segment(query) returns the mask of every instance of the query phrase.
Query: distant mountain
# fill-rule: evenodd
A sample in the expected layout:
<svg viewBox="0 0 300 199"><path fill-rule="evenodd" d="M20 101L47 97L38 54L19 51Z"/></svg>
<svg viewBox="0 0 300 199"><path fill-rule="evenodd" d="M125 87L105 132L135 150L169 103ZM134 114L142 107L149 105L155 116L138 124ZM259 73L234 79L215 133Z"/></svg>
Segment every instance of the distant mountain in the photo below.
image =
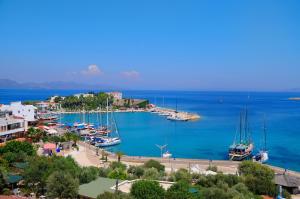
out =
<svg viewBox="0 0 300 199"><path fill-rule="evenodd" d="M50 82L36 83L34 82L20 83L16 81L8 79L0 79L0 89L48 89L60 89L64 90L71 89L79 89L77 90L86 89L94 90L113 89L118 89L111 86L98 84L87 84L72 82L66 82L60 81L54 82Z"/></svg>
<svg viewBox="0 0 300 199"><path fill-rule="evenodd" d="M296 92L300 92L300 88L295 88L291 89L291 91Z"/></svg>

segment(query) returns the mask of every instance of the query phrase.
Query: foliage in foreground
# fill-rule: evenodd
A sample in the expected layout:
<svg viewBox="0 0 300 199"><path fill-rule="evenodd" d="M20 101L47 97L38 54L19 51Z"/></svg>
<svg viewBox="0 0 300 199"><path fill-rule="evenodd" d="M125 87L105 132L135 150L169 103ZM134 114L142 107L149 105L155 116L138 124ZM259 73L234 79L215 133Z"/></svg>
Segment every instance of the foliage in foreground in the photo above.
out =
<svg viewBox="0 0 300 199"><path fill-rule="evenodd" d="M256 194L261 195L266 195L275 196L276 194L276 187L273 180L274 180L274 171L268 167L267 166L256 163L249 161L243 161L239 166L239 172L244 178L244 182L249 189L251 191Z"/></svg>
<svg viewBox="0 0 300 199"><path fill-rule="evenodd" d="M59 171L55 171L48 177L47 182L47 196L50 198L76 198L78 194L79 184L79 180L73 177L69 172Z"/></svg>
<svg viewBox="0 0 300 199"><path fill-rule="evenodd" d="M132 185L130 193L131 193L131 195L137 199L163 199L165 194L165 193L164 189L160 186L158 182L154 181L139 180Z"/></svg>

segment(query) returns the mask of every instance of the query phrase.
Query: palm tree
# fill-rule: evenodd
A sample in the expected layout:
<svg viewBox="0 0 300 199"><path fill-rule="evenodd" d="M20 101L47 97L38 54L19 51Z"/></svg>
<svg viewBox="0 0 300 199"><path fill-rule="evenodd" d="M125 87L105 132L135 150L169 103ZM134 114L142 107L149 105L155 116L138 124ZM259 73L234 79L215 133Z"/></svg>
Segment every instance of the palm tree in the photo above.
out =
<svg viewBox="0 0 300 199"><path fill-rule="evenodd" d="M116 153L116 154L118 158L118 162L122 161L121 160L121 157L125 154L123 152L119 151L117 152Z"/></svg>
<svg viewBox="0 0 300 199"><path fill-rule="evenodd" d="M36 129L32 127L30 127L27 132L27 137L31 139L32 139L33 142L38 142L42 136L43 132L39 129Z"/></svg>
<svg viewBox="0 0 300 199"><path fill-rule="evenodd" d="M71 138L74 143L75 146L77 146L77 141L80 139L78 135L74 134L72 134L72 138Z"/></svg>

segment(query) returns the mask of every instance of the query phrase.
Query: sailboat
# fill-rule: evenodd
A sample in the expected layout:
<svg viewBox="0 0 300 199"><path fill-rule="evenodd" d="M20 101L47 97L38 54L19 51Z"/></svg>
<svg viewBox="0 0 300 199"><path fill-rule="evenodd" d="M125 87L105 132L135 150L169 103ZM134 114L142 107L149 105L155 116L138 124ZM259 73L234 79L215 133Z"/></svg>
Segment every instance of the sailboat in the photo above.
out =
<svg viewBox="0 0 300 199"><path fill-rule="evenodd" d="M106 127L108 131L110 131L110 133L107 133L106 136L101 137L95 145L95 146L100 147L107 147L117 145L121 143L121 138L120 138L118 130L113 113L112 106L111 109L111 123L109 126L109 118L108 113L109 115L108 104L108 98L107 100L107 116ZM115 135L113 138L112 134L116 134ZM110 129L109 128L110 126Z"/></svg>
<svg viewBox="0 0 300 199"><path fill-rule="evenodd" d="M239 139L237 143L236 138L236 136L233 143L229 148L229 154L228 152L229 158L230 160L237 161L241 161L247 159L249 159L252 155L253 150L254 146L252 142L250 137L250 133L248 121L248 112L246 108L244 112L243 110L240 114L239 134Z"/></svg>
<svg viewBox="0 0 300 199"><path fill-rule="evenodd" d="M266 130L266 120L264 120L263 130L264 138L264 142L263 146L264 145L262 149L260 150L258 154L254 156L254 160L261 163L265 163L267 162L269 158L266 143L266 137L267 139Z"/></svg>
<svg viewBox="0 0 300 199"><path fill-rule="evenodd" d="M156 146L160 149L161 153L161 158L171 158L172 156L172 155L167 149L166 151L167 145L157 145L156 143Z"/></svg>

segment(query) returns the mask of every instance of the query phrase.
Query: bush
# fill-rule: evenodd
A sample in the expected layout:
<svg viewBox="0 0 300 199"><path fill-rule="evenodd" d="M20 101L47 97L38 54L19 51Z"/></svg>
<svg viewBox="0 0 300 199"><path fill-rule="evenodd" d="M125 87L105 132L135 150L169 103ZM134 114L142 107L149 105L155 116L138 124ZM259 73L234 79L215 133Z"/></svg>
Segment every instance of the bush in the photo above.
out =
<svg viewBox="0 0 300 199"><path fill-rule="evenodd" d="M247 186L249 190L258 195L267 195L274 196L275 194L275 185L273 181L274 177L274 171L268 167L251 161L243 161L239 166L239 173L244 177L246 186Z"/></svg>
<svg viewBox="0 0 300 199"><path fill-rule="evenodd" d="M9 152L14 153L18 153L22 152L29 156L35 155L36 153L36 152L34 148L31 144L27 142L11 141L7 143L6 144L6 145L2 147L0 147L0 154L3 154Z"/></svg>
<svg viewBox="0 0 300 199"><path fill-rule="evenodd" d="M165 199L188 199L192 197L192 195L189 191L189 184L186 182L181 181L174 184L167 190L166 194Z"/></svg>
<svg viewBox="0 0 300 199"><path fill-rule="evenodd" d="M217 172L218 171L217 166L213 165L209 165L211 166L208 166L206 170L209 171Z"/></svg>
<svg viewBox="0 0 300 199"><path fill-rule="evenodd" d="M145 169L144 174L142 177L143 179L152 180L158 180L160 177L160 175L156 168L147 168L149 169Z"/></svg>
<svg viewBox="0 0 300 199"><path fill-rule="evenodd" d="M99 171L97 167L92 167L92 166L90 167L83 167L81 170L79 177L80 184L88 183L94 180L98 177Z"/></svg>
<svg viewBox="0 0 300 199"><path fill-rule="evenodd" d="M129 174L133 174L132 175L137 177L138 178L142 177L144 175L144 171L143 167L139 166L130 166L127 171Z"/></svg>
<svg viewBox="0 0 300 199"><path fill-rule="evenodd" d="M102 177L108 177L108 174L113 170L110 168L99 168L99 176Z"/></svg>
<svg viewBox="0 0 300 199"><path fill-rule="evenodd" d="M117 168L113 170L108 174L108 177L114 179L118 179L125 180L127 178L127 174L124 170L120 168Z"/></svg>
<svg viewBox="0 0 300 199"><path fill-rule="evenodd" d="M47 182L47 196L50 198L76 198L78 195L79 184L78 179L74 178L67 172L59 171L55 171L48 177Z"/></svg>
<svg viewBox="0 0 300 199"><path fill-rule="evenodd" d="M164 189L160 186L158 182L155 181L139 180L132 185L130 193L133 196L137 199L163 199L165 195L165 193Z"/></svg>
<svg viewBox="0 0 300 199"><path fill-rule="evenodd" d="M171 175L171 177L172 181L176 181L176 182L180 181L184 181L189 182L191 181L191 175L188 171L188 170L182 168L180 169Z"/></svg>
<svg viewBox="0 0 300 199"><path fill-rule="evenodd" d="M123 170L126 170L126 165L120 162L113 161L115 162L111 162L109 167L113 170L117 168L119 168Z"/></svg>
<svg viewBox="0 0 300 199"><path fill-rule="evenodd" d="M150 160L148 161L144 164L145 169L146 168L156 168L160 173L160 171L164 171L165 170L165 166L158 162L159 161L151 160Z"/></svg>

